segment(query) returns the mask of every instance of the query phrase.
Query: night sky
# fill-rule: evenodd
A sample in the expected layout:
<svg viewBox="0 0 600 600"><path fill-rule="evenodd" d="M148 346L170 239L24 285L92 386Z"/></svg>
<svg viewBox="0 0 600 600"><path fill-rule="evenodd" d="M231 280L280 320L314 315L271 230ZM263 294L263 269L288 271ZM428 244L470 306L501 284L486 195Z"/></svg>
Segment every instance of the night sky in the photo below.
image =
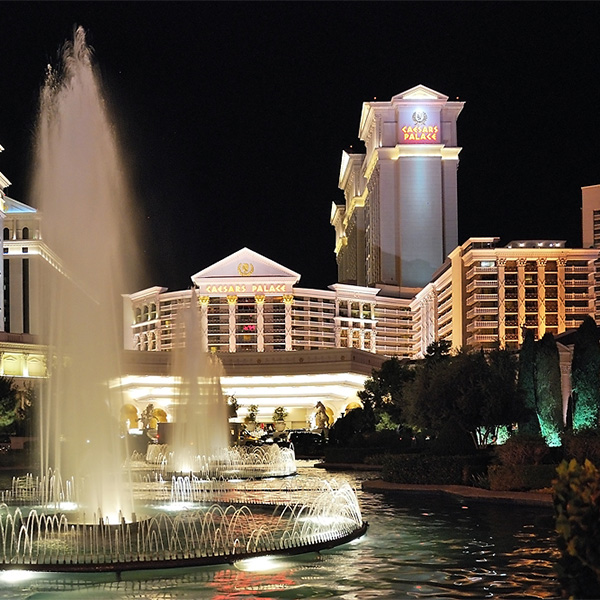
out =
<svg viewBox="0 0 600 600"><path fill-rule="evenodd" d="M459 158L459 242L471 236L500 236L503 243L522 238L566 239L569 246L581 245L581 186L600 184L600 2L451 2L192 3L182 2L0 2L0 146L0 170L12 183L7 195L28 203L31 145L39 92L47 63L57 64L58 50L78 23L86 29L97 60L142 213L148 276L139 286L160 285L175 290L190 287L193 274L245 246L302 274L300 286L322 288L335 282L334 230L329 223L331 202L344 202L337 185L342 149L362 149L357 135L362 102L387 99L420 83L466 104L458 120Z"/></svg>

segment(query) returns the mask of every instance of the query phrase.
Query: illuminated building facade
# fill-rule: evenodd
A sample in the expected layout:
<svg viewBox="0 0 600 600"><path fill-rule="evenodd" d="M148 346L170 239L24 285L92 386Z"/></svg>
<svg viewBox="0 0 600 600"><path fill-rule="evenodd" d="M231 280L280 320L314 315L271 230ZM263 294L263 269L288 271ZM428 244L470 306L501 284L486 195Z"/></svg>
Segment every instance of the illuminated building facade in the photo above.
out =
<svg viewBox="0 0 600 600"><path fill-rule="evenodd" d="M357 401L355 393L363 387L364 379L388 356L408 357L411 351L411 312L408 300L382 296L379 289L335 283L325 291L298 287L300 275L249 249L244 248L192 276L193 289L172 292L160 287L153 287L124 297L125 338L127 350L168 354L177 344L176 328L179 313L196 301L200 324L201 346L203 350L217 353L224 365L223 386L227 393L234 394L242 406L257 404L270 416L273 408L284 401L297 426L306 426L306 417L320 400L337 416L350 404ZM135 398L137 407L166 395L163 407L168 410L168 393L155 384L145 386L145 393ZM146 379L129 379L128 387L143 386Z"/></svg>
<svg viewBox="0 0 600 600"><path fill-rule="evenodd" d="M582 244L584 248L600 248L600 185L582 187ZM596 303L596 314L600 314L600 261L597 262L597 272L595 285Z"/></svg>
<svg viewBox="0 0 600 600"><path fill-rule="evenodd" d="M172 292L158 285L123 297L125 374L121 385L134 412L152 403L169 414L178 386L170 367L172 352L178 343L175 333L179 313L194 303L200 322L200 348L217 354L223 365L222 385L226 393L235 395L242 408L240 417L251 403L259 406L258 420L270 421L275 406L285 406L289 413L288 426L307 427L317 402L322 402L334 418L358 400L355 394L387 357L419 358L433 341L448 340L454 348L520 347L523 326L533 329L539 339L546 331L558 335L575 328L587 314L598 317L596 276L600 242L600 185L583 188L584 249L567 249L561 241L519 241L500 248L497 238L473 238L458 246L457 207L457 174L459 150L455 124L464 105L421 85L393 97L390 101L364 103L358 133L366 152L343 152L339 181L345 203L334 204L331 212L339 281L323 290L301 288L299 274L245 247L190 277L194 288ZM4 290L0 339L0 374L28 377L45 377L42 349L34 344L39 328L35 315L37 270L46 265L60 269L60 263L42 240L39 215L34 209L7 197L3 192L10 182L0 174Z"/></svg>
<svg viewBox="0 0 600 600"><path fill-rule="evenodd" d="M381 288L386 294L409 297L429 282L433 274L458 243L457 198L457 176L459 148L457 144L456 121L464 105L422 85L418 85L384 102L378 101L364 103L360 120L359 137L365 144L365 154L343 152L338 186L344 191L345 203L332 206L331 223L335 227L338 282Z"/></svg>
<svg viewBox="0 0 600 600"><path fill-rule="evenodd" d="M515 241L504 247L498 247L498 238L471 238L451 252L447 260L434 277L415 297L411 304L413 315L413 357L423 356L428 345L435 341L448 340L455 349L463 347L489 349L497 346L518 349L523 341L523 327L531 329L539 340L547 331L555 335L577 328L586 315L597 317L595 306L596 299L595 288L596 262L600 253L598 249L565 249L563 241L541 240Z"/></svg>
<svg viewBox="0 0 600 600"><path fill-rule="evenodd" d="M37 306L40 296L36 287L37 273L41 263L46 262L56 265L55 257L41 240L39 215L36 210L6 195L5 190L11 183L0 171L0 227L3 233L1 243L3 260L0 266L0 273L3 285L3 292L0 303L0 376L14 376L27 380L46 376L46 371L43 348L35 343L40 324L36 321ZM0 152L4 149L0 145Z"/></svg>

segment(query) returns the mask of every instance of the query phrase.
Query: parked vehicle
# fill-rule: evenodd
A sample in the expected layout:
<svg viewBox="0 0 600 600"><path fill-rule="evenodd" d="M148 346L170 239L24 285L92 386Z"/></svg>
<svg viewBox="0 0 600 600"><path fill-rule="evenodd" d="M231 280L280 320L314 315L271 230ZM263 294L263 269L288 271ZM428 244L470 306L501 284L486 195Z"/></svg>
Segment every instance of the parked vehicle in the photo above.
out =
<svg viewBox="0 0 600 600"><path fill-rule="evenodd" d="M0 452L6 452L11 449L11 440L9 435L7 434L0 434Z"/></svg>

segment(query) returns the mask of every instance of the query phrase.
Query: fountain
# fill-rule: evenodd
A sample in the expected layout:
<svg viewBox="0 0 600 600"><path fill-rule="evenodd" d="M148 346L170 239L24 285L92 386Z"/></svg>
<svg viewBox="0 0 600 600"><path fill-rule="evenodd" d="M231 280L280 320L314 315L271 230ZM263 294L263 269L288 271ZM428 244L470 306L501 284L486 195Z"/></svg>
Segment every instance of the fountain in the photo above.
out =
<svg viewBox="0 0 600 600"><path fill-rule="evenodd" d="M57 257L55 268L41 268L41 287L45 293L37 318L42 328L42 339L48 346L47 365L49 376L42 392L39 413L41 437L40 445L42 473L54 473L53 481L72 482L73 498L90 519L96 521L101 518L119 523L119 513L129 518L134 506L121 473L123 454L119 443L117 414L122 401L107 384L122 374L119 360L122 346L118 316L118 302L126 281L133 277L127 265L137 263L129 202L131 197L122 169L123 163L93 68L83 29L78 28L73 43L65 44L61 74L49 69L41 97L37 130L32 197L43 216L44 239ZM55 487L52 501L63 501Z"/></svg>
<svg viewBox="0 0 600 600"><path fill-rule="evenodd" d="M190 306L179 311L175 337L177 341L174 351L173 368L174 374L179 383L175 413L175 426L171 448L172 454L169 467L174 471L181 472L198 471L199 461L226 448L229 444L227 403L220 384L221 364L217 357L203 353L200 342L200 325L196 290L192 290Z"/></svg>
<svg viewBox="0 0 600 600"><path fill-rule="evenodd" d="M129 192L114 132L102 98L83 29L77 28L73 43L65 44L62 72L49 71L41 98L37 136L33 198L43 215L44 239L50 249L46 260L53 267L39 270L44 297L37 316L47 348L48 377L39 402L41 473L14 478L12 487L0 496L0 563L3 570L102 572L215 564L273 553L294 554L336 546L362 535L366 529L354 491L347 485L329 485L291 492L289 484L246 494L242 485L224 480L229 477L287 475L295 471L293 450L270 449L253 452L227 448L226 406L220 387L218 364L197 347L197 302L193 293L191 309L181 317L182 350L175 357L180 385L177 419L182 424L165 459L156 449L158 469L146 464L134 474L132 461L119 436L118 414L123 401L112 382L121 376L120 296L133 276L131 266L138 264Z"/></svg>

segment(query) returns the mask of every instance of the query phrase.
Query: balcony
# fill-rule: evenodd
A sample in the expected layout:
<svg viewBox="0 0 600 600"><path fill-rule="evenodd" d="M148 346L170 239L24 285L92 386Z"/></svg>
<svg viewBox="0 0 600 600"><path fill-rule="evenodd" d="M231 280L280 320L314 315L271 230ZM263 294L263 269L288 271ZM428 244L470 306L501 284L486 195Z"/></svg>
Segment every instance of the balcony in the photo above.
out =
<svg viewBox="0 0 600 600"><path fill-rule="evenodd" d="M469 294L472 291L477 288L497 288L498 284L498 280L476 280L471 282L466 286L466 290Z"/></svg>
<svg viewBox="0 0 600 600"><path fill-rule="evenodd" d="M472 309L467 313L467 319L471 319L478 315L497 315L499 310L495 307L486 308L476 307Z"/></svg>
<svg viewBox="0 0 600 600"><path fill-rule="evenodd" d="M567 266L569 265L565 266L565 273L589 273L590 271L590 267L586 266Z"/></svg>
<svg viewBox="0 0 600 600"><path fill-rule="evenodd" d="M482 274L497 273L497 267L485 267L475 266L470 269L467 273L467 275L466 275L468 279L472 277L473 275L478 274Z"/></svg>
<svg viewBox="0 0 600 600"><path fill-rule="evenodd" d="M467 325L467 331L472 332L476 330L487 329L498 329L498 321L473 321Z"/></svg>
<svg viewBox="0 0 600 600"><path fill-rule="evenodd" d="M438 330L438 335L441 336L443 335L452 329L452 321L450 320L441 327Z"/></svg>
<svg viewBox="0 0 600 600"><path fill-rule="evenodd" d="M468 344L487 342L494 342L498 341L498 335L476 334L468 338Z"/></svg>
<svg viewBox="0 0 600 600"><path fill-rule="evenodd" d="M568 314L592 314L594 311L594 309L589 307L590 306L585 307L575 306L565 306L565 313Z"/></svg>
<svg viewBox="0 0 600 600"><path fill-rule="evenodd" d="M467 305L471 305L475 302L492 301L496 301L497 303L498 298L498 294L473 294L467 297Z"/></svg>

